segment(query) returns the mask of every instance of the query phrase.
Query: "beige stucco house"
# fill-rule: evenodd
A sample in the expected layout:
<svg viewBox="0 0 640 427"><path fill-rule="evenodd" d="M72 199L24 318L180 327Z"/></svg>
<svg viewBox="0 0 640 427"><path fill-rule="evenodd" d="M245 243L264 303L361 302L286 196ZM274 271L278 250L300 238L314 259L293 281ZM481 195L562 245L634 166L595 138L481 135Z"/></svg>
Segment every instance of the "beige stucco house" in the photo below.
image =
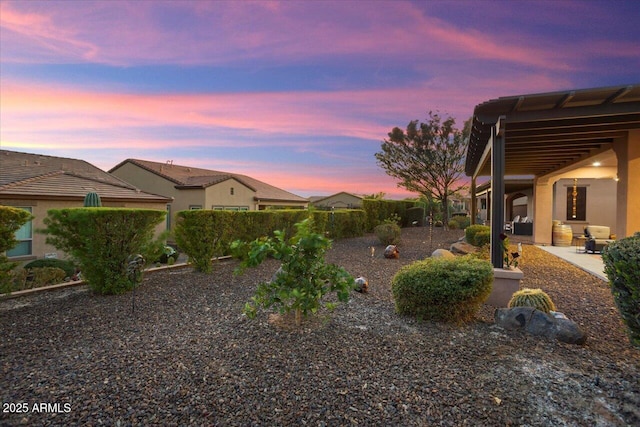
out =
<svg viewBox="0 0 640 427"><path fill-rule="evenodd" d="M0 205L10 206L25 209L35 216L33 220L23 226L17 233L20 244L6 253L11 260L24 261L46 257L64 258L66 254L45 243L46 236L36 231L44 227L43 221L49 209L82 207L85 195L90 192L95 192L100 195L103 206L110 207L140 208L166 210L168 205L172 202L171 198L142 191L130 184L82 160L75 159L18 152L0 149ZM165 224L158 225L159 232L167 228Z"/></svg>
<svg viewBox="0 0 640 427"><path fill-rule="evenodd" d="M293 208L308 208L308 199L299 196L245 175L179 165L168 162L164 163L135 159L127 159L110 169L110 173L150 193L161 194L174 199L169 207L171 215L171 223L174 223L175 215L178 211L194 209L257 210L262 210L270 207Z"/></svg>
<svg viewBox="0 0 640 427"><path fill-rule="evenodd" d="M333 208L338 209L354 209L361 208L363 197L346 192L341 192L328 196L315 196L310 199L313 206L322 209L329 209Z"/></svg>

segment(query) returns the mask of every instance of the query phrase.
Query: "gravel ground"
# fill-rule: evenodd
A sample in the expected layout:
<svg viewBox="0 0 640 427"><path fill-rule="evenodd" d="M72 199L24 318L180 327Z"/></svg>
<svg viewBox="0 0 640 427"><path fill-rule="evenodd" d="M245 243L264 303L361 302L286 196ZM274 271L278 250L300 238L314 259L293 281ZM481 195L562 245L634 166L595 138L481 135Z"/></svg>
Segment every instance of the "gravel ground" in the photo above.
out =
<svg viewBox="0 0 640 427"><path fill-rule="evenodd" d="M1 425L152 425L289 426L294 425L485 426L613 426L640 425L640 352L630 346L606 283L534 247L525 245L522 269L525 275L523 286L544 288L560 310L584 329L590 338L585 346L569 345L499 328L493 324L493 307L483 306L476 321L464 326L417 321L395 314L389 282L400 266L425 257L438 247L448 248L463 232L435 229L431 238L426 228L404 229L399 261L382 258L383 248L372 235L335 242L327 259L369 279L369 294L354 293L349 303L307 321L299 329L272 313L260 313L254 321L241 316L242 305L252 296L258 282L269 279L278 266L273 260L238 277L232 274L236 261L219 262L211 276L183 268L149 274L134 294L101 297L81 288L0 301ZM372 245L377 249L373 258L369 250Z"/></svg>

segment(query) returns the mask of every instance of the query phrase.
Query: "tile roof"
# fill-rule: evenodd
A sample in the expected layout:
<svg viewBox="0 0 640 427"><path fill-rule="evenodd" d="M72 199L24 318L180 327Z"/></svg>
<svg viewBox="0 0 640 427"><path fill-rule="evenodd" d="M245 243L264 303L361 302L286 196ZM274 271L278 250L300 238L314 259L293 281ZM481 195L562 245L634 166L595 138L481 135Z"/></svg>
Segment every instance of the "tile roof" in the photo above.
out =
<svg viewBox="0 0 640 427"><path fill-rule="evenodd" d="M263 182L245 175L172 164L136 159L127 159L122 162L111 169L110 172L112 172L128 162L165 178L176 184L176 188L205 188L219 183L229 179L234 179L256 192L255 199L269 201L308 202L308 199L302 197Z"/></svg>
<svg viewBox="0 0 640 427"><path fill-rule="evenodd" d="M103 200L112 201L135 201L164 202L172 200L165 197L143 192L126 182L82 160L18 152L6 150L0 150L0 198L15 197L83 199L87 192L97 192Z"/></svg>

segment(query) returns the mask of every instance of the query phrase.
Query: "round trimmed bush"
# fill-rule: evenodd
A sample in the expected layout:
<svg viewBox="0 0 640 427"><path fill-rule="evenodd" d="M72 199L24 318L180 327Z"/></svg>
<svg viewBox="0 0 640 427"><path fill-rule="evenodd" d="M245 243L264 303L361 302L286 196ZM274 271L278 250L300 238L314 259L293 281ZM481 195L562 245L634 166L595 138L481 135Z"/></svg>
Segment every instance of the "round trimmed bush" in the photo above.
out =
<svg viewBox="0 0 640 427"><path fill-rule="evenodd" d="M375 227L374 231L380 241L384 245L394 245L400 243L401 230L400 226L394 223L384 223Z"/></svg>
<svg viewBox="0 0 640 427"><path fill-rule="evenodd" d="M392 280L392 292L395 303L396 311L401 314L417 316L419 319L451 322L459 324L472 320L483 302L487 299L492 290L493 268L489 262L469 256L450 258L430 258L405 266L398 271Z"/></svg>
<svg viewBox="0 0 640 427"><path fill-rule="evenodd" d="M478 247L482 247L490 244L490 231L480 231L475 234L474 238L473 245Z"/></svg>
<svg viewBox="0 0 640 427"><path fill-rule="evenodd" d="M477 224L476 224L468 226L465 230L465 240L470 244L475 245L475 235L480 232L485 232L490 233L490 227L488 226Z"/></svg>

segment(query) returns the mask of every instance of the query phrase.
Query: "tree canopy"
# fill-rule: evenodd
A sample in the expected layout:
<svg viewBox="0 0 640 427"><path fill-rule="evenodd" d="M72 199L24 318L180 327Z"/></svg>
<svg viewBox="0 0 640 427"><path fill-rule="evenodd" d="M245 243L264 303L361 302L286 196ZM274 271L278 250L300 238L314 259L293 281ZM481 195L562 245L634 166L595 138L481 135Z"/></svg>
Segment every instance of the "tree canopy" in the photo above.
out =
<svg viewBox="0 0 640 427"><path fill-rule="evenodd" d="M388 139L384 139L381 147L382 151L375 154L378 165L384 169L388 175L398 179L398 186L423 195L430 200L437 200L441 202L443 209L443 218L445 226L448 222L448 203L451 196L458 194L465 186L460 182L464 169L464 158L470 130L470 120L465 122L463 130L456 128L454 118L448 117L443 120L438 113L430 111L428 120L424 123L417 120L410 121L405 130L395 126L388 134Z"/></svg>

